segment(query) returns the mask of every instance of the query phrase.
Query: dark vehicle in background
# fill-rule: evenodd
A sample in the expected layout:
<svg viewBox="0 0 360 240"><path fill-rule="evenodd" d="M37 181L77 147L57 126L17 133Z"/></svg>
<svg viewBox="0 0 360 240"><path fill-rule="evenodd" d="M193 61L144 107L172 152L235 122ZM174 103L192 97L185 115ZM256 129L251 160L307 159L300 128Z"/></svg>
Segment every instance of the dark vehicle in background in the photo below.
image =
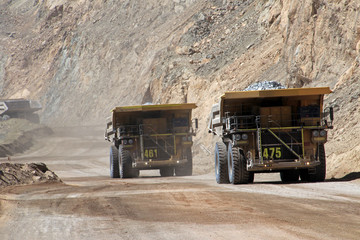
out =
<svg viewBox="0 0 360 240"><path fill-rule="evenodd" d="M39 115L35 112L42 109L42 107L39 101L34 100L18 99L0 99L0 116L2 120L6 120L10 118L17 118L26 119L30 121L35 123L39 123L40 122Z"/></svg>

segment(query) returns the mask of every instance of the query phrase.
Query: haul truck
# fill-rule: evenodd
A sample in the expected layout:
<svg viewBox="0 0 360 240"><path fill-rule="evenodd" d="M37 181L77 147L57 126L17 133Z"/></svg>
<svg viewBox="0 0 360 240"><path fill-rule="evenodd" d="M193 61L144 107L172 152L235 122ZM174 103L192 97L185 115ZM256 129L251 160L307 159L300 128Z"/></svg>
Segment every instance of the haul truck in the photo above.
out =
<svg viewBox="0 0 360 240"><path fill-rule="evenodd" d="M43 108L42 107L39 101L34 100L18 99L0 99L0 119L4 120L10 118L23 118L35 123L39 123L40 122L39 115L35 112L40 110Z"/></svg>
<svg viewBox="0 0 360 240"><path fill-rule="evenodd" d="M192 154L193 136L195 136L198 123L197 119L192 120L192 109L196 108L196 104L182 104L146 105L117 107L112 110L112 115L107 123L105 135L105 139L113 143L110 149L110 176L113 178L127 178L139 176L139 170L154 169L159 169L161 176L173 176L174 172L178 176L192 175Z"/></svg>
<svg viewBox="0 0 360 240"><path fill-rule="evenodd" d="M219 104L213 105L210 117L209 132L219 136L223 140L215 143L215 173L217 183L223 183L244 184L253 182L255 173L279 172L282 182L294 182L299 180L311 182L324 181L326 172L326 159L324 145L327 140L327 129L332 129L333 115L333 108L328 108L323 111L323 99L325 94L332 93L328 87L316 88L283 89L271 90L227 92L221 97Z"/></svg>

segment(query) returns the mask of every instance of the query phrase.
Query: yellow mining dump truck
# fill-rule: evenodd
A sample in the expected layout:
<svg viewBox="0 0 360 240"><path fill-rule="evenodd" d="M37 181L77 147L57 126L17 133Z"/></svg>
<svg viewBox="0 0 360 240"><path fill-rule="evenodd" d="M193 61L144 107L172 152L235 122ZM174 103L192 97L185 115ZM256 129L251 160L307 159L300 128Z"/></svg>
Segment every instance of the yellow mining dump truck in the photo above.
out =
<svg viewBox="0 0 360 240"><path fill-rule="evenodd" d="M221 98L218 104L213 105L209 125L209 132L221 137L222 141L215 143L215 173L217 182L239 184L252 183L254 179L254 173L280 172L282 182L294 182L299 180L313 182L324 181L326 172L326 160L324 146L327 140L327 129L332 129L333 115L333 108L328 108L323 111L323 96L332 92L329 88L302 88L300 89L288 89L230 92L226 92Z"/></svg>
<svg viewBox="0 0 360 240"><path fill-rule="evenodd" d="M192 120L192 109L196 108L196 104L174 104L133 106L117 107L112 110L112 115L107 124L105 135L105 139L113 143L110 149L110 176L113 178L126 178L139 176L139 170L154 169L160 169L161 176L173 176L174 172L178 176L192 175L192 152L191 150L193 143L192 139L195 135L198 123L197 119Z"/></svg>

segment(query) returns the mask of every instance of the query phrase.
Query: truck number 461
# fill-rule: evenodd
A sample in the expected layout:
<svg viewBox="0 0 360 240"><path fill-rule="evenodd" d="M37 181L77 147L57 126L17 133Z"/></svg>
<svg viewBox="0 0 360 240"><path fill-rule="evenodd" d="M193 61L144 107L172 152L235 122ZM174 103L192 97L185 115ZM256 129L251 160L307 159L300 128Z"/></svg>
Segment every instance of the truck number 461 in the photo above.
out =
<svg viewBox="0 0 360 240"><path fill-rule="evenodd" d="M147 158L156 158L158 157L158 153L157 149L145 149L144 153L144 157Z"/></svg>

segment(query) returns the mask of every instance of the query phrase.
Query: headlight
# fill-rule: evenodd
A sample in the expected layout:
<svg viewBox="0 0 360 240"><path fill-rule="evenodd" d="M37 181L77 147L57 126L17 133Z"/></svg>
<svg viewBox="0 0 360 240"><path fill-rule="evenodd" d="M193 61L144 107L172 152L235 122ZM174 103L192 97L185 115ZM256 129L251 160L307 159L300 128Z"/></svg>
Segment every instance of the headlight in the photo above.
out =
<svg viewBox="0 0 360 240"><path fill-rule="evenodd" d="M124 146L125 145L129 142L125 139L123 141Z"/></svg>
<svg viewBox="0 0 360 240"><path fill-rule="evenodd" d="M248 135L244 133L244 135L243 133L241 137L242 139L243 140L248 140Z"/></svg>
<svg viewBox="0 0 360 240"><path fill-rule="evenodd" d="M192 137L190 136L188 136L188 141L192 141Z"/></svg>
<svg viewBox="0 0 360 240"><path fill-rule="evenodd" d="M235 134L235 140L239 141L241 139L241 135L239 134Z"/></svg>
<svg viewBox="0 0 360 240"><path fill-rule="evenodd" d="M183 141L187 141L187 137L185 136L183 137L182 138Z"/></svg>
<svg viewBox="0 0 360 240"><path fill-rule="evenodd" d="M134 141L131 139L129 139L128 142L129 144L133 144Z"/></svg>
<svg viewBox="0 0 360 240"><path fill-rule="evenodd" d="M322 137L326 136L326 134L327 134L325 130L321 130L320 133L321 138Z"/></svg>
<svg viewBox="0 0 360 240"><path fill-rule="evenodd" d="M319 135L319 131L313 131L312 133L313 137L318 137Z"/></svg>

